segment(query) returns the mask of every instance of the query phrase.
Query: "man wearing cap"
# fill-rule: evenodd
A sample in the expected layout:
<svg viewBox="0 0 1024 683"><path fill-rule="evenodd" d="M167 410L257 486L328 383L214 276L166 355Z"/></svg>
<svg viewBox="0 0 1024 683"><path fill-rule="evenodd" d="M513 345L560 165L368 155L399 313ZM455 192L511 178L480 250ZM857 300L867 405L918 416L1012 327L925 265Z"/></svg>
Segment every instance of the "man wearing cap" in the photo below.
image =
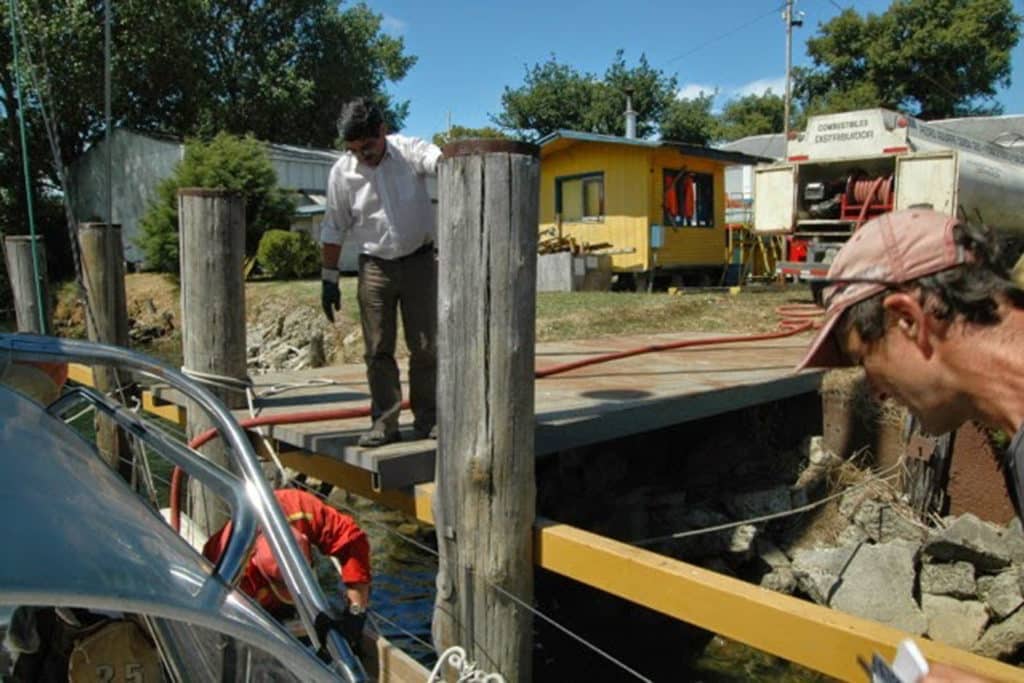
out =
<svg viewBox="0 0 1024 683"><path fill-rule="evenodd" d="M824 324L798 368L862 365L872 391L880 400L891 397L906 405L927 432L939 434L951 431L970 419L1013 435L1005 460L1007 480L1020 518L1024 509L1024 288L1013 281L992 232L931 210L911 209L883 215L862 226L838 252L820 292L826 310Z"/></svg>
<svg viewBox="0 0 1024 683"><path fill-rule="evenodd" d="M911 209L883 215L863 225L839 251L820 287L821 302L826 308L824 323L798 368L861 365L873 394L880 400L890 397L906 405L926 431L937 434L952 431L970 419L1014 435L1004 461L1007 480L1019 517L1024 518L1024 288L1014 281L992 232L931 210ZM921 683L982 683L982 678L937 664Z"/></svg>
<svg viewBox="0 0 1024 683"><path fill-rule="evenodd" d="M371 577L368 540L353 518L336 510L305 491L293 489L278 489L273 492L289 523L300 549L308 562L312 563L311 546L316 546L323 554L337 559L340 564L340 579L344 584L347 604L341 628L350 643L356 648L365 622L365 612L368 607ZM290 618L294 611L294 601L285 583L280 569L264 536L259 533L248 563L239 581L238 588L256 600L270 613L280 619ZM214 562L219 560L230 537L231 526L230 522L208 539L203 549L203 555Z"/></svg>

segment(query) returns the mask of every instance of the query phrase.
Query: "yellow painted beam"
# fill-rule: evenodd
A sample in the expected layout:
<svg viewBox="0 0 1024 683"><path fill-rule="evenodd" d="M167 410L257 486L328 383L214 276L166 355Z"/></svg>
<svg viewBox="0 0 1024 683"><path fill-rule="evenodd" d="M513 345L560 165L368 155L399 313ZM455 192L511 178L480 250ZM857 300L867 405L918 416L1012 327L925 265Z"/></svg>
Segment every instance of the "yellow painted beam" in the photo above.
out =
<svg viewBox="0 0 1024 683"><path fill-rule="evenodd" d="M434 493L434 484L421 484L409 489L393 490L374 490L370 472L326 456L311 454L301 451L287 451L278 453L282 463L317 479L327 482L396 510L401 511L425 523L434 524L431 506Z"/></svg>
<svg viewBox="0 0 1024 683"><path fill-rule="evenodd" d="M186 409L175 404L157 400L149 390L144 390L142 394L142 406L144 410L181 426L186 426Z"/></svg>
<svg viewBox="0 0 1024 683"><path fill-rule="evenodd" d="M891 660L900 641L909 636L899 630L810 603L567 525L538 521L535 540L535 558L540 566L617 596L845 681L861 681L866 677L857 662L858 655L869 661L874 651ZM1000 681L1024 681L1024 670L928 640L915 638L928 660L952 665Z"/></svg>
<svg viewBox="0 0 1024 683"><path fill-rule="evenodd" d="M91 366L75 363L69 363L68 368L68 379L82 385L95 386L93 371Z"/></svg>

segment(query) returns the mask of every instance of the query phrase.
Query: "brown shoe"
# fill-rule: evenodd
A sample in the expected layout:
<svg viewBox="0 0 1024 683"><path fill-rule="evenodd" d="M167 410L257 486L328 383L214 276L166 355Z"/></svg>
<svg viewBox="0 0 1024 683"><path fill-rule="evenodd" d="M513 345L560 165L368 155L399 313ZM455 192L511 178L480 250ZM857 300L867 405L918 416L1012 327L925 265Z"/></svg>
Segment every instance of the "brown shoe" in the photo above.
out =
<svg viewBox="0 0 1024 683"><path fill-rule="evenodd" d="M364 448L372 448L382 446L402 440L398 431L388 432L377 429L372 429L359 436L358 445Z"/></svg>

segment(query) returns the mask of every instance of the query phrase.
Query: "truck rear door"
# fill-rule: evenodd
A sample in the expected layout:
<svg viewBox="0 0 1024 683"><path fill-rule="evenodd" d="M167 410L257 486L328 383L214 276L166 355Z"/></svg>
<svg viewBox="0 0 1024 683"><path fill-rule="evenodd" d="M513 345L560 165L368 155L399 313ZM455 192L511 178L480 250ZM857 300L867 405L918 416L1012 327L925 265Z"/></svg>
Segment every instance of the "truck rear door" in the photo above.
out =
<svg viewBox="0 0 1024 683"><path fill-rule="evenodd" d="M898 157L896 161L896 195L894 208L898 210L920 205L926 205L943 213L954 215L957 204L957 163L955 150L945 150L933 152L917 153Z"/></svg>
<svg viewBox="0 0 1024 683"><path fill-rule="evenodd" d="M754 229L758 232L777 232L788 231L793 228L796 201L796 167L790 164L780 164L769 166L755 168L754 216Z"/></svg>

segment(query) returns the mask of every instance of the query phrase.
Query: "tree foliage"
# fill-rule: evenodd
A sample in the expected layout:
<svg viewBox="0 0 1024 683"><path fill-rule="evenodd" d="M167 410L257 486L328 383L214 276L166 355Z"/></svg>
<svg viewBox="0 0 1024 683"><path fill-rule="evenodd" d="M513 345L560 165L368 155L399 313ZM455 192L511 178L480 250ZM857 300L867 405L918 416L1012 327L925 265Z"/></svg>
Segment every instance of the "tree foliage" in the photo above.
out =
<svg viewBox="0 0 1024 683"><path fill-rule="evenodd" d="M676 90L676 79L651 66L643 54L635 66L630 67L625 60L623 50L618 50L603 77L581 72L574 67L560 62L553 55L546 61L527 68L523 84L516 88L506 86L502 96L502 111L492 117L492 121L502 128L515 131L524 138L536 139L560 129L622 136L625 132L626 88L633 88L632 105L637 114L637 136L643 138L654 133L663 114L673 101Z"/></svg>
<svg viewBox="0 0 1024 683"><path fill-rule="evenodd" d="M145 255L145 262L148 269L177 274L179 268L178 205L177 190L183 187L220 188L239 191L245 198L246 228L246 254L255 253L263 233L270 229L288 229L294 206L289 197L277 187L277 179L264 145L251 136L240 138L222 132L208 143L193 139L186 144L184 157L173 173L158 186L158 196L142 219L139 246Z"/></svg>
<svg viewBox="0 0 1024 683"><path fill-rule="evenodd" d="M706 145L717 136L717 121L712 109L715 93L708 94L702 92L695 98L679 98L672 101L666 109L659 125L662 139L701 145Z"/></svg>
<svg viewBox="0 0 1024 683"><path fill-rule="evenodd" d="M454 125L448 130L436 133L432 136L432 140L435 145L442 147L447 144L456 140L472 138L501 139L507 139L509 136L499 129L489 126L477 128L469 127L458 125Z"/></svg>
<svg viewBox="0 0 1024 683"><path fill-rule="evenodd" d="M734 140L748 136L784 132L784 102L783 97L774 93L769 89L762 94L750 94L730 100L725 105L717 119L718 127L717 137L722 140Z"/></svg>
<svg viewBox="0 0 1024 683"><path fill-rule="evenodd" d="M927 119L1000 112L1002 108L993 100L997 87L1009 86L1011 69L1010 52L1020 39L1020 16L1015 13L1011 0L896 0L885 13L861 15L849 8L819 28L818 35L806 43L813 66L795 71L796 91L808 114L877 106L901 110Z"/></svg>
<svg viewBox="0 0 1024 683"><path fill-rule="evenodd" d="M370 95L386 108L391 129L400 130L409 103L394 101L386 92L387 83L402 79L416 59L406 54L403 39L381 33L381 17L365 5L327 0L255 0L243 4L229 0L118 0L112 4L112 124L148 133L209 139L221 130L273 142L328 147L335 142L337 118L342 102L356 95ZM103 3L59 0L19 0L17 19L33 195L37 202L58 185L57 166L66 167L104 134ZM6 2L0 14L4 38L0 40L0 186L18 191L0 194L0 218L6 227L28 225L17 122L19 103L15 97L9 8ZM55 127L60 160L53 160L42 121L40 105L45 105Z"/></svg>

